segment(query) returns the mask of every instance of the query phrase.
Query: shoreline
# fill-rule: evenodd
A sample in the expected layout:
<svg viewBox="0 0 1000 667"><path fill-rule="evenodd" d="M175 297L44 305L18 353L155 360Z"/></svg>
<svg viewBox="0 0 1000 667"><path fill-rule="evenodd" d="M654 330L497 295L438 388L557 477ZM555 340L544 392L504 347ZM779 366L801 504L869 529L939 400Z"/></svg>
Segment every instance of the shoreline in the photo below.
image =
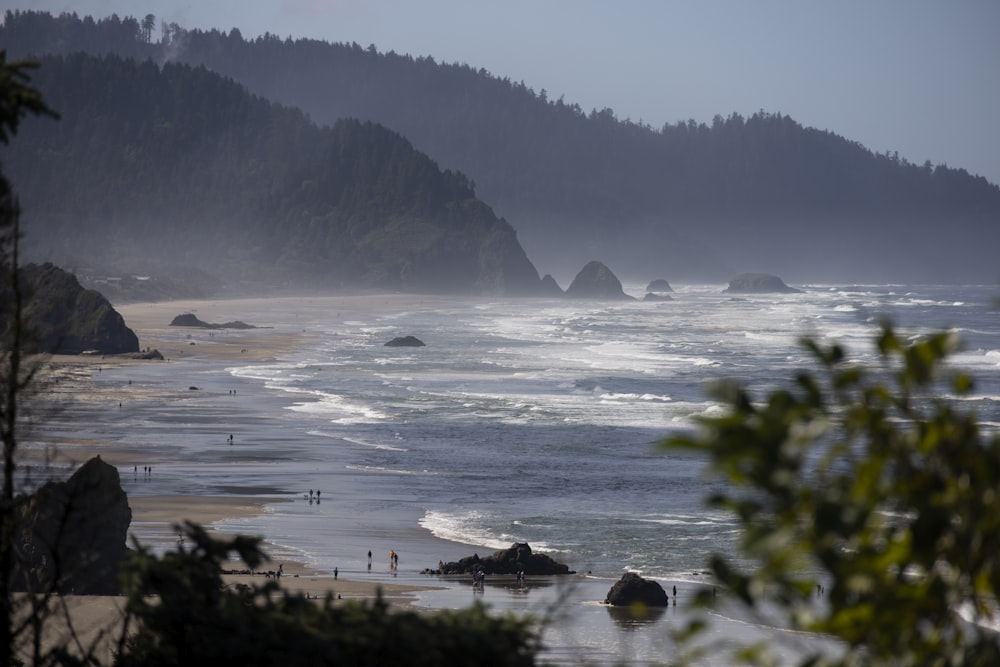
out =
<svg viewBox="0 0 1000 667"><path fill-rule="evenodd" d="M130 442L128 432L109 437L101 431L117 431L115 410L144 409L186 400L195 391L182 381L170 388L145 386L131 376L152 367L162 375L167 366L179 378L198 372L202 366L220 370L233 363L252 364L278 360L306 343L304 333L262 326L244 330L187 328L168 326L175 314L212 311L211 321L237 320L249 300L232 301L202 300L129 305L117 308L140 339L140 348L159 349L165 361L137 359L116 355L56 355L44 360L40 385L43 404L32 406L28 427L18 453L19 467L30 488L50 479L65 479L90 458L98 456L117 468L132 511L128 540L138 537L144 547L158 554L177 546L178 536L173 526L186 520L201 524L212 536L223 537L236 532L220 530L216 524L237 522L267 513L267 507L294 502L276 489L263 489L264 493L247 493L239 488L227 494L191 494L180 492L144 493L145 466L152 464L154 470L179 458L176 452ZM262 550L273 558L264 569L284 568L279 583L288 594L301 594L321 602L330 593L337 604L349 600L369 602L379 597L396 610L425 611L416 604L420 592L444 589L437 583L392 582L388 577L335 577L296 558L262 534ZM98 656L112 655L111 637L100 638L103 629L119 627L125 599L120 596L65 596L72 620L85 642L99 641ZM67 632L63 623L50 623L46 630L46 645L53 646ZM249 575L223 574L223 581L229 586L248 583ZM240 570L246 567L241 562L228 562L223 569Z"/></svg>
<svg viewBox="0 0 1000 667"><path fill-rule="evenodd" d="M556 648L543 659L574 663L594 650L598 661L623 662L649 655L669 656L655 646L669 634L664 625L690 619L689 601L703 584L675 580L680 604L645 622L625 621L600 603L618 577L578 575L530 578L526 587L517 587L498 576L477 593L465 580L419 574L437 563L495 550L441 539L419 524L421 508L407 497L406 477L392 477L392 469L353 467L343 441L295 427L294 410L314 398L274 390L252 372L253 365L292 360L316 338L296 318L296 306L334 308L338 320L360 319L370 309L401 307L401 296L206 300L124 305L118 309L140 339L140 348L157 348L169 362L97 356L54 358L51 397L58 406L27 453L61 471L97 455L117 467L134 513L130 533L141 533L144 545L163 550L176 546L175 521L194 519L215 535L259 534L274 566L283 565L282 587L320 599L328 590L344 599L373 600L379 592L394 609L422 611L456 610L484 601L495 613L531 614L545 619L545 643ZM172 318L188 311L209 322L241 320L261 328L234 330L169 327ZM295 531L320 531L326 538L319 558L296 547ZM323 504L309 502L307 491L318 487L311 470L323 463ZM733 634L748 633L743 622L717 616L713 623ZM387 556L390 549L401 554L400 569L388 569ZM227 584L246 583L248 575L224 574ZM607 653L609 640L623 653ZM341 455L344 465L328 466ZM232 368L249 369L247 373L228 372Z"/></svg>

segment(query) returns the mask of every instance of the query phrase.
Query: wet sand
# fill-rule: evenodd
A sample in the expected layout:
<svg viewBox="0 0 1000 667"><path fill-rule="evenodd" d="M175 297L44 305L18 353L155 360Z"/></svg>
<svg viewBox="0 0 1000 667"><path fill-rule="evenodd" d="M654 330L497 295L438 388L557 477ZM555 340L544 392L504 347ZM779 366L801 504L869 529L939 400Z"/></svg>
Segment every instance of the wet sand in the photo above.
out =
<svg viewBox="0 0 1000 667"><path fill-rule="evenodd" d="M270 361L305 343L301 334L264 325L256 329L226 330L169 327L175 314L212 312L202 319L221 322L238 319L244 311L261 311L260 300L178 302L130 305L117 308L140 337L140 347L159 350L165 361L144 360L108 355L55 356L47 360L39 385L42 399L28 413L28 432L20 452L21 466L35 485L46 479L65 479L80 465L96 455L118 468L133 513L130 533L141 535L141 543L155 552L176 548L179 538L176 526L188 520L202 525L221 538L226 534L210 528L214 523L261 515L267 506L290 501L276 489L238 489L231 495L168 493L142 495L131 491L157 474L156 466L172 459L171 451L156 451L124 437L104 438L105 431L114 431L118 411L137 404L163 406L189 399L195 385L180 383L170 388L142 388L129 380L111 379L112 374L122 376L122 368L169 364L181 379L200 363L249 363ZM397 609L415 609L416 593L437 588L431 579L422 585L392 582L387 575L360 580L319 572L282 554L280 561L264 564L263 570L284 570L278 584L291 594L303 594L320 601L329 594L336 601L382 599ZM46 627L45 647L66 643L71 623L84 647L93 648L94 655L110 664L120 633L124 597L65 596L65 605ZM263 575L227 574L223 578L228 585L265 582ZM239 572L247 567L242 562L229 562L225 568ZM268 554L279 550L264 537L262 548ZM31 423L45 423L43 428L31 428ZM68 610L70 623L63 617Z"/></svg>

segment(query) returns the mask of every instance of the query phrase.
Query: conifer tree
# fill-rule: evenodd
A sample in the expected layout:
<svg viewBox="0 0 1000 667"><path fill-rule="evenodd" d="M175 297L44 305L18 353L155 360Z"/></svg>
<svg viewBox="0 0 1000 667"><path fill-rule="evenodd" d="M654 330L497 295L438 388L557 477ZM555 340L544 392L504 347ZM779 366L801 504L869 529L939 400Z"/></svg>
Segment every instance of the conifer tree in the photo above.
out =
<svg viewBox="0 0 1000 667"><path fill-rule="evenodd" d="M0 170L0 337L0 439L3 451L3 481L0 499L0 665L13 664L15 636L14 619L14 599L11 587L14 567L14 476L21 398L31 383L37 368L24 363L23 355L26 343L23 317L23 295L18 277L19 206L9 181ZM54 112L46 106L40 94L29 85L29 71L35 65L24 61L7 62L6 51L0 51L0 142L7 144L16 132L21 119L28 113L56 117Z"/></svg>

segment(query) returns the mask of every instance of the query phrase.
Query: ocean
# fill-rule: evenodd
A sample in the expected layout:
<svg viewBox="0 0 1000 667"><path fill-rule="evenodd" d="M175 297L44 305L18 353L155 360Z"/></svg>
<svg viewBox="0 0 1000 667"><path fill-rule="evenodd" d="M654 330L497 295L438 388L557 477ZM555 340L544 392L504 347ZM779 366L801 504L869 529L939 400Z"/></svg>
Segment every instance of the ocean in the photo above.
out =
<svg viewBox="0 0 1000 667"><path fill-rule="evenodd" d="M493 550L524 541L579 570L613 578L628 570L655 578L688 579L701 570L705 555L713 550L732 554L737 528L728 516L704 509L707 481L698 455L666 454L655 445L668 434L692 427L692 418L720 410L706 395L707 384L722 378L738 378L758 392L774 389L810 361L796 341L804 334L842 342L860 362L874 359L873 334L881 318L890 317L902 331L915 334L945 327L956 329L966 347L955 361L977 375L980 389L971 397L986 421L997 423L1000 394L1000 317L989 308L995 288L821 287L802 294L732 297L713 286L681 288L669 302L496 301L394 297L391 309L356 319L325 311L296 313L303 330L315 335L316 345L280 363L228 368L234 378L260 384L286 400L284 421L314 438L317 468L306 486L336 491L335 478L347 470L368 480L385 502L413 505L422 528L444 539ZM289 537L318 566L332 547ZM428 345L422 348L390 348L382 343L398 335L415 335Z"/></svg>
<svg viewBox="0 0 1000 667"><path fill-rule="evenodd" d="M700 455L661 451L657 443L667 436L692 428L696 417L720 412L705 390L715 379L738 378L760 395L787 382L798 369L815 368L798 341L803 334L844 344L853 359L871 363L878 324L887 316L908 337L948 327L964 342L952 363L975 374L976 390L964 399L990 430L1000 427L1000 312L992 308L1000 292L996 286L811 285L801 294L727 295L721 285L679 285L669 302L622 302L375 295L273 299L257 312L198 313L205 321L236 319L303 336L301 347L273 362L196 365L180 380L185 361L108 369L103 380L163 392L180 382L200 387L190 401L127 411L101 437L141 443L157 456L155 475L128 488L129 494L257 494L280 499L258 517L221 522L216 529L266 535L278 554L345 577L377 576L455 587L418 571L475 553L483 555L521 541L586 575L576 599L591 614L609 616L602 607L590 608L624 572L633 571L690 592L713 584L705 572L705 557L716 551L736 557L737 525L728 514L705 508L705 497L719 483L708 478ZM608 621L615 648L595 660L663 660L654 632L644 639ZM523 598L487 590L482 599L502 610L538 610L552 599L542 592ZM230 333L178 330L167 335L195 336L199 345L223 344ZM461 598L422 595L429 606L460 606L472 601L465 587ZM413 334L427 345L419 348L385 347L386 340ZM388 574L388 550L400 552L400 571ZM627 293L642 296L642 285L625 285ZM375 552L374 572L367 567L367 550ZM579 634L561 644L587 644ZM313 490L322 492L319 504L307 500Z"/></svg>

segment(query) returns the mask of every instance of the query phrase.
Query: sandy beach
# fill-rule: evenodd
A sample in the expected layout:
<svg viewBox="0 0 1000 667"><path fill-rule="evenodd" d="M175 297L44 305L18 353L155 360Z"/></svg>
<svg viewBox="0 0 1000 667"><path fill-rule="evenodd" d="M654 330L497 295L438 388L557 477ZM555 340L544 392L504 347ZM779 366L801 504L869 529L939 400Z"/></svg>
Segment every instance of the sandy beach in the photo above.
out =
<svg viewBox="0 0 1000 667"><path fill-rule="evenodd" d="M175 526L190 521L210 528L215 523L260 515L266 506L289 501L285 495L267 495L268 489L238 489L239 495L132 494L129 486L157 464L170 459L173 453L101 438L98 430L74 421L75 415L139 403L157 404L186 399L196 386L180 384L170 390L141 388L129 380L110 380L105 373L155 364L175 364L179 376L190 372L192 363L263 362L275 359L304 343L303 335L264 325L251 329L197 329L168 326L174 316L189 312L203 315L205 321L224 322L238 319L244 311L261 309L258 300L196 301L125 305L118 308L140 339L140 347L159 350L165 360L140 360L117 356L56 356L48 359L42 382L45 414L29 413L29 420L53 420L65 428L46 427L44 437L36 439L29 423L29 441L21 450L20 463L41 477L62 479L95 455L119 469L132 513L131 531L141 533L143 545L157 551L175 548L179 539ZM383 576L355 579L319 572L283 554L279 563L271 562L265 569L283 568L280 586L290 594L302 594L320 601L330 593L337 604L347 600L373 600L380 596L394 608L414 610L415 593L437 589L433 584L394 583ZM44 646L62 645L69 640L69 627L63 616L65 611L83 647L92 647L94 655L109 663L116 647L124 609L124 597L66 596L65 605L47 625ZM229 573L222 578L229 585L249 583L250 575ZM265 553L280 551L263 536ZM231 561L226 569L243 570L246 565ZM253 578L263 584L262 574ZM213 530L220 538L227 533Z"/></svg>

